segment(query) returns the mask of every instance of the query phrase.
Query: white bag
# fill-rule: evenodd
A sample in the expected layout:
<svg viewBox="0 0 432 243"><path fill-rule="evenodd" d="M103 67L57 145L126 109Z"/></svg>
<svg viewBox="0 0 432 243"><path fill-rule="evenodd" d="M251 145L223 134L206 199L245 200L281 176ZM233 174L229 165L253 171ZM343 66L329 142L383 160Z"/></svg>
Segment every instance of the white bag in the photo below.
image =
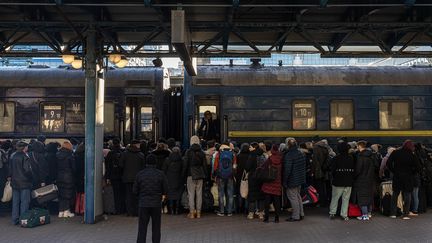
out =
<svg viewBox="0 0 432 243"><path fill-rule="evenodd" d="M246 199L248 195L248 172L247 174L244 170L241 180L240 189L240 194L242 198Z"/></svg>
<svg viewBox="0 0 432 243"><path fill-rule="evenodd" d="M7 181L5 185L3 196L1 200L1 201L5 203L6 202L8 202L12 200L12 188L10 184L10 181Z"/></svg>

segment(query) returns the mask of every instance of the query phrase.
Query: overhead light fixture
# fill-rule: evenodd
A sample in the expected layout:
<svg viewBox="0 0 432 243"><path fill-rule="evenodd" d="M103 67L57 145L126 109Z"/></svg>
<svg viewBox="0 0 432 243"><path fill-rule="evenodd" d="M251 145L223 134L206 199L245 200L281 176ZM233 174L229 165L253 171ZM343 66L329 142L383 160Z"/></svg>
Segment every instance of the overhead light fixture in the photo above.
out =
<svg viewBox="0 0 432 243"><path fill-rule="evenodd" d="M64 54L63 56L62 54L62 59L65 64L70 64L75 60L75 56L70 54Z"/></svg>
<svg viewBox="0 0 432 243"><path fill-rule="evenodd" d="M83 65L83 63L82 59L78 58L75 58L71 64L74 69L81 69Z"/></svg>
<svg viewBox="0 0 432 243"><path fill-rule="evenodd" d="M126 57L125 56L121 56L120 62L119 60L116 64L116 66L119 68L123 68L127 66L128 65L128 61Z"/></svg>
<svg viewBox="0 0 432 243"><path fill-rule="evenodd" d="M122 55L117 53L112 53L114 54L110 54L108 57L109 61L114 64L116 64L120 62L122 58Z"/></svg>

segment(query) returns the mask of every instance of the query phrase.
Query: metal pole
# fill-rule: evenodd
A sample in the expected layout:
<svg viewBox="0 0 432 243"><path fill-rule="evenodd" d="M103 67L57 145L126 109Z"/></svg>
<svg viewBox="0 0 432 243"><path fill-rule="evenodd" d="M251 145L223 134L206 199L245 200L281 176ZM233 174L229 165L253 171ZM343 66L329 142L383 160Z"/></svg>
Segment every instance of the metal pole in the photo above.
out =
<svg viewBox="0 0 432 243"><path fill-rule="evenodd" d="M95 223L95 180L95 141L96 107L96 84L97 80L96 63L96 32L94 26L92 26L88 31L86 42L85 71L85 205L84 222L87 224L91 224Z"/></svg>

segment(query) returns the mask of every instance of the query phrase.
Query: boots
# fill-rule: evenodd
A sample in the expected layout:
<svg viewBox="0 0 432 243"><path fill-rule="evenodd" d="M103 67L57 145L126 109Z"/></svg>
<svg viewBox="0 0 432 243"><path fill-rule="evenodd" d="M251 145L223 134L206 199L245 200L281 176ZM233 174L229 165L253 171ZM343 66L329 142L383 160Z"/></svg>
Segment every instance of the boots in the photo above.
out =
<svg viewBox="0 0 432 243"><path fill-rule="evenodd" d="M74 214L69 211L71 210L67 210L65 211L64 212L64 217L67 218L71 218L75 216Z"/></svg>
<svg viewBox="0 0 432 243"><path fill-rule="evenodd" d="M262 212L260 212L258 213L259 217L260 220L264 220L264 213Z"/></svg>
<svg viewBox="0 0 432 243"><path fill-rule="evenodd" d="M201 218L201 211L196 211L196 217L197 219Z"/></svg>
<svg viewBox="0 0 432 243"><path fill-rule="evenodd" d="M60 211L58 215L58 218L62 218L66 216L64 216L64 211Z"/></svg>
<svg viewBox="0 0 432 243"><path fill-rule="evenodd" d="M191 210L187 216L189 219L194 219L196 214L196 210Z"/></svg>

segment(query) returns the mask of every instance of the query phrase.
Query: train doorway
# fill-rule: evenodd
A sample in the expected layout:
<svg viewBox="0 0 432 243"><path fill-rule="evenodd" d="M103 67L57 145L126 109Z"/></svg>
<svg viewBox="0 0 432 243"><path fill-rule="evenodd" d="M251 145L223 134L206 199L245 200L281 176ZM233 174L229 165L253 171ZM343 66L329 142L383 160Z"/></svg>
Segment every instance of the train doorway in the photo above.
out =
<svg viewBox="0 0 432 243"><path fill-rule="evenodd" d="M124 133L124 141L125 145L134 139L142 139L151 140L155 139L155 127L158 127L158 121L153 116L153 104L152 97L127 97L126 100L125 112Z"/></svg>
<svg viewBox="0 0 432 243"><path fill-rule="evenodd" d="M195 106L194 128L195 134L206 141L211 140L221 141L220 130L220 96L196 96L195 99Z"/></svg>

